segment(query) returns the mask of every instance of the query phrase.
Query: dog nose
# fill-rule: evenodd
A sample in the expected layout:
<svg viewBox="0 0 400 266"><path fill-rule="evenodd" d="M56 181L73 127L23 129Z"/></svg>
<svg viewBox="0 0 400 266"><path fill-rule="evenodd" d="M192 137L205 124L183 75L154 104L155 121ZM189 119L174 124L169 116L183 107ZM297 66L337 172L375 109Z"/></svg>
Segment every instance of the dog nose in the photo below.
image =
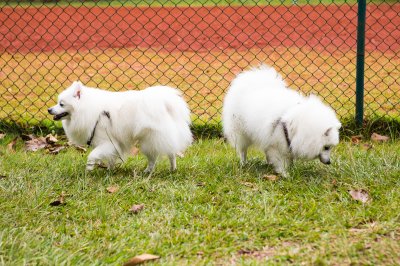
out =
<svg viewBox="0 0 400 266"><path fill-rule="evenodd" d="M48 113L51 114L52 110L52 108L48 108Z"/></svg>
<svg viewBox="0 0 400 266"><path fill-rule="evenodd" d="M326 163L327 165L331 164L331 161L329 159Z"/></svg>

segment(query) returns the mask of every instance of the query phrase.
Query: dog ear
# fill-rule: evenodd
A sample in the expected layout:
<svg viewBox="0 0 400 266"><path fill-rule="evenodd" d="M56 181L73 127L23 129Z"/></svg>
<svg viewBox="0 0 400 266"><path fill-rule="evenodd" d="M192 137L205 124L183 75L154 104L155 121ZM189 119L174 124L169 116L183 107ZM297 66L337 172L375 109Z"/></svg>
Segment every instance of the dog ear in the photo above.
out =
<svg viewBox="0 0 400 266"><path fill-rule="evenodd" d="M73 96L78 99L80 99L81 95L81 93L82 83L78 81L75 81L73 85L74 85L74 92Z"/></svg>
<svg viewBox="0 0 400 266"><path fill-rule="evenodd" d="M331 128L329 128L325 131L324 135L327 136L329 135L331 130L332 130L332 126Z"/></svg>

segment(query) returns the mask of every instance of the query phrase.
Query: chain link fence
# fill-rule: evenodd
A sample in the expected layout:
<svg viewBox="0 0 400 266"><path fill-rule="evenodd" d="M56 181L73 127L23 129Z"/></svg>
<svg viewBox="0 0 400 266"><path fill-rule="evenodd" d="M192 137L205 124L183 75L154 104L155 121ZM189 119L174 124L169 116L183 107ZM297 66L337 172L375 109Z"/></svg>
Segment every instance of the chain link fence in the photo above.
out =
<svg viewBox="0 0 400 266"><path fill-rule="evenodd" d="M354 117L355 107L357 24L357 2L353 0L331 1L326 0L270 1L207 1L185 0L151 2L143 0L119 1L27 1L0 2L0 120L34 124L50 122L51 118L47 113L47 108L55 104L57 94L77 79L87 85L110 90L139 90L155 84L169 85L181 89L193 113L193 123L206 124L219 123L224 94L234 76L245 69L264 63L274 66L283 75L290 86L307 94L311 93L318 94L335 109L341 118ZM400 119L400 4L395 1L372 1L367 3L365 70L365 115Z"/></svg>

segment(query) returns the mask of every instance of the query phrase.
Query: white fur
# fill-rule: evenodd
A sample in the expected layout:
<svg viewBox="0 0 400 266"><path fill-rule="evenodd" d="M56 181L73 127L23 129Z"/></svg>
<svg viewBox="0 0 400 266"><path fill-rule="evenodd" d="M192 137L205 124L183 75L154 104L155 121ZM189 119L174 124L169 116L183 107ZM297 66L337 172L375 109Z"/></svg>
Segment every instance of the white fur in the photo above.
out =
<svg viewBox="0 0 400 266"><path fill-rule="evenodd" d="M176 170L176 154L184 151L192 143L192 135L190 129L190 112L179 91L173 88L165 86L154 86L141 91L112 92L84 86L79 82L75 82L59 95L57 105L49 109L49 113L55 115L65 113L70 114L61 118L64 130L69 140L75 144L85 145L90 138L96 123L98 121L92 143L94 148L88 157L87 169L92 170L95 164L105 162L109 167L113 166L117 159L124 159L130 152L133 146L139 145L142 153L148 158L149 163L146 172L152 172L158 156L166 155L170 158L171 170ZM110 119L104 112L108 112Z"/></svg>
<svg viewBox="0 0 400 266"><path fill-rule="evenodd" d="M265 152L267 161L274 166L275 171L283 175L287 175L286 170L292 160L297 158L308 159L320 158L321 162L329 164L331 148L339 143L339 135L338 131L341 125L332 109L323 103L315 96L305 97L293 90L289 89L279 74L272 67L262 66L241 73L234 79L224 99L223 112L223 126L224 134L231 145L235 147L242 163L245 163L248 146L254 145ZM289 149L284 132L284 123L286 126L291 144Z"/></svg>

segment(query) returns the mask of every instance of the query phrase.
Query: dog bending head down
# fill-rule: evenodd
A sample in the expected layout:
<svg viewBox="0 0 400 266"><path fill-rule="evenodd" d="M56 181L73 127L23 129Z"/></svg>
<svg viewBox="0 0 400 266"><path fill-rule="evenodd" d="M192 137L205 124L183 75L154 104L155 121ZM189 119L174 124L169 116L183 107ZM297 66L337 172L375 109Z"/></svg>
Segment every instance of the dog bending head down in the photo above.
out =
<svg viewBox="0 0 400 266"><path fill-rule="evenodd" d="M331 149L339 143L339 130L341 126L333 109L326 105L316 96L305 97L295 91L288 88L283 79L273 68L264 66L240 73L233 81L225 97L223 107L223 126L224 134L231 145L235 147L242 163L246 162L247 148L253 144L264 152L268 163L272 164L276 172L287 176L287 168L291 163L293 159L305 159L309 160L318 158L323 164L331 164Z"/></svg>

